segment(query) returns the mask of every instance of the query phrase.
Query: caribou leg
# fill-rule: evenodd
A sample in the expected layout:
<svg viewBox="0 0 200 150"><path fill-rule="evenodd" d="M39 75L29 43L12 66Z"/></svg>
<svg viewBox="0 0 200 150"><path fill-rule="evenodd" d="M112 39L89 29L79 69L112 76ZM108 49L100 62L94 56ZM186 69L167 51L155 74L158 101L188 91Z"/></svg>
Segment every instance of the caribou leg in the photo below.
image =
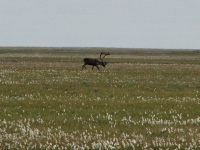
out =
<svg viewBox="0 0 200 150"><path fill-rule="evenodd" d="M96 64L97 69L100 70L98 66Z"/></svg>
<svg viewBox="0 0 200 150"><path fill-rule="evenodd" d="M98 66L99 65L94 65L96 66L98 70L100 70ZM94 66L92 66L92 71L94 68Z"/></svg>
<svg viewBox="0 0 200 150"><path fill-rule="evenodd" d="M82 67L82 71L84 67L86 70L88 68L85 67L86 65L85 63Z"/></svg>

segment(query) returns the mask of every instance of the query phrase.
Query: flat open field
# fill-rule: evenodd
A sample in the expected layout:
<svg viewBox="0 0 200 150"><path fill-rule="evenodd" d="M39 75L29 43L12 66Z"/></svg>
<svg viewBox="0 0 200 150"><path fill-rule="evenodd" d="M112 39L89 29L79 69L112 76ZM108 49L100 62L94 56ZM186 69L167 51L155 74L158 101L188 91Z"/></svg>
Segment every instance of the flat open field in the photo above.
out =
<svg viewBox="0 0 200 150"><path fill-rule="evenodd" d="M200 51L196 50L164 50L142 49L87 48L0 48L0 149L112 149L200 149ZM82 70L83 58L87 57L98 58L101 51L112 53L104 59L109 63L104 69L101 65L99 71L95 68L91 70L92 66L87 66L87 69Z"/></svg>

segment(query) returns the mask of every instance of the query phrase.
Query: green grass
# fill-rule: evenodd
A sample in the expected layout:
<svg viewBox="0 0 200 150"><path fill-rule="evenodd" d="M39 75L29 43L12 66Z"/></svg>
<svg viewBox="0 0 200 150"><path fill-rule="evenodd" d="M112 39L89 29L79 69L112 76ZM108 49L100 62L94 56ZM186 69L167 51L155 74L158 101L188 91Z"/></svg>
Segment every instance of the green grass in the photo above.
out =
<svg viewBox="0 0 200 150"><path fill-rule="evenodd" d="M160 149L199 149L200 147L200 96L199 91L200 53L197 51L180 51L125 49L79 48L0 48L0 124L0 148L5 149L77 149L83 148L88 149ZM108 51L112 54L107 57L108 65L104 68L100 66L100 72L95 67L93 71L89 65L86 70L82 70L82 59L85 57L91 57L98 58L100 51Z"/></svg>

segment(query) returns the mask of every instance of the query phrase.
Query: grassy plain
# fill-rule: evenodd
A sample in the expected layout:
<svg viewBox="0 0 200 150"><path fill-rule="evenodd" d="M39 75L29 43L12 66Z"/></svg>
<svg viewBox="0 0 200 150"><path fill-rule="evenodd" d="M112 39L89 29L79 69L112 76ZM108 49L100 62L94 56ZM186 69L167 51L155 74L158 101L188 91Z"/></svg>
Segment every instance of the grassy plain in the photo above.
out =
<svg viewBox="0 0 200 150"><path fill-rule="evenodd" d="M0 149L160 149L200 149L200 57L200 51L196 50L165 50L143 49L125 49L103 48L11 48L0 48ZM101 67L99 72L95 67L93 71L89 65L86 70L82 70L82 58L87 57L99 58L101 50L112 53L104 59L109 63L105 68Z"/></svg>

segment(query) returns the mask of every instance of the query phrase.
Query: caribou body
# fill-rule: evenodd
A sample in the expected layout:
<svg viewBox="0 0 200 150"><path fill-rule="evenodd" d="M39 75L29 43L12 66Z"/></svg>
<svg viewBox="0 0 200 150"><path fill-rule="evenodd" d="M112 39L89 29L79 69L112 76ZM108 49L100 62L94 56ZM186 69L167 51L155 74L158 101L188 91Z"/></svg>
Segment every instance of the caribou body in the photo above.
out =
<svg viewBox="0 0 200 150"><path fill-rule="evenodd" d="M95 65L95 68L96 66L98 70L100 70L98 66L100 65L104 67L106 66L107 62L104 62L103 60L106 55L110 55L110 53L108 53L102 52L100 55L100 60L102 61L97 60L99 59L89 58L85 58L83 59L84 63L84 66L83 64L82 69L85 68L86 69L85 65L86 66L87 65L91 65L92 67L92 71ZM102 59L101 56L103 55L104 55Z"/></svg>

